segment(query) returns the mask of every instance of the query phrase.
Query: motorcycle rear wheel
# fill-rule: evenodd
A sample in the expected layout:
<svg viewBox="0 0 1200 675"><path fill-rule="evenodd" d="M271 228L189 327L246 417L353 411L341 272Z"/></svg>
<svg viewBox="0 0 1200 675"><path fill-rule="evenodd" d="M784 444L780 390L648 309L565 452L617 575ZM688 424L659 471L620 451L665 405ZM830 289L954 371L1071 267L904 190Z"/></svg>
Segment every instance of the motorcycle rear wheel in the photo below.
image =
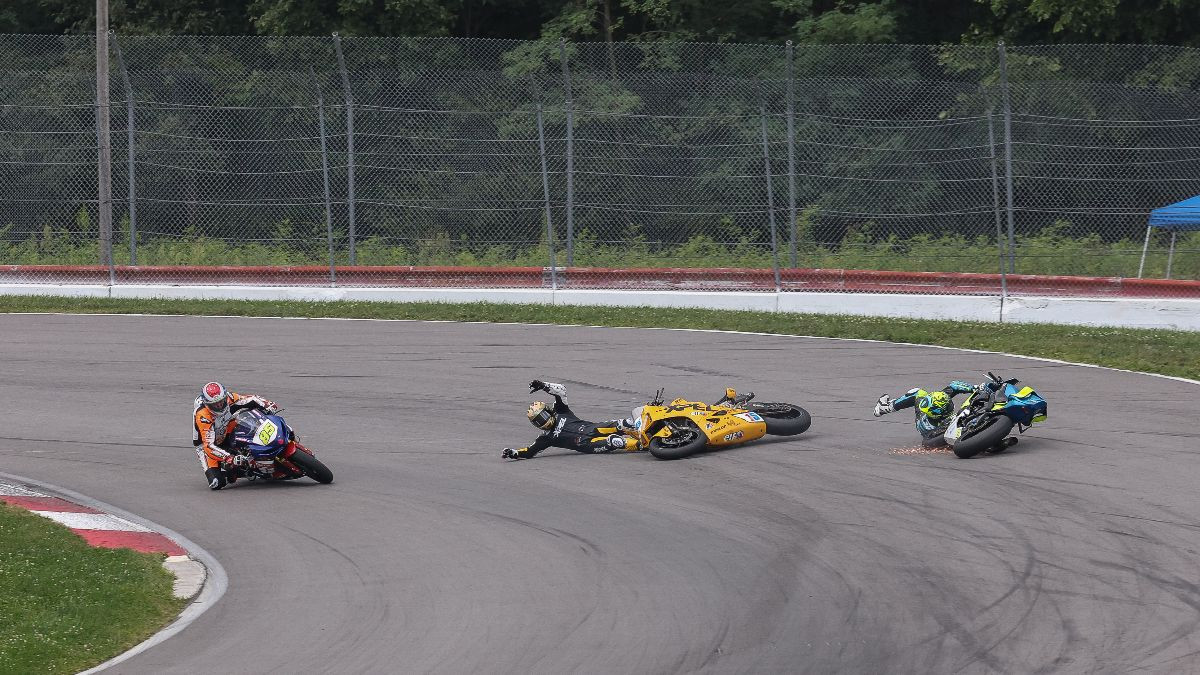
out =
<svg viewBox="0 0 1200 675"><path fill-rule="evenodd" d="M965 438L961 438L954 444L953 449L956 456L960 458L970 458L991 447L1005 438L1015 425L1012 419L1006 416L1000 415L991 418L989 422Z"/></svg>
<svg viewBox="0 0 1200 675"><path fill-rule="evenodd" d="M811 416L806 410L799 406L786 403L753 402L748 405L748 409L762 416L766 424L766 433L770 435L785 436L797 435L807 430L811 424Z"/></svg>
<svg viewBox="0 0 1200 675"><path fill-rule="evenodd" d="M333 475L330 469L314 456L300 449L296 449L294 453L287 459L301 469L304 474L323 484L330 484L333 480Z"/></svg>
<svg viewBox="0 0 1200 675"><path fill-rule="evenodd" d="M686 419L671 420L678 431L667 438L655 436L650 440L647 450L656 458L662 460L672 460L684 458L703 450L707 444L707 438L694 423Z"/></svg>

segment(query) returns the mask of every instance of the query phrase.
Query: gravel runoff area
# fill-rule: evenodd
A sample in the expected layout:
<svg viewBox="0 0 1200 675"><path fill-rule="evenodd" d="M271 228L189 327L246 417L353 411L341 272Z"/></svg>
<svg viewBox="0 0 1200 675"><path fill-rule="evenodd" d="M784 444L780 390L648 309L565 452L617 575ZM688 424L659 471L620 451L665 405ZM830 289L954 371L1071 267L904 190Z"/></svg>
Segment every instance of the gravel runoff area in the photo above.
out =
<svg viewBox="0 0 1200 675"><path fill-rule="evenodd" d="M1042 672L1188 672L1200 669L1200 598L1194 568L1200 533L1193 383L1108 370L916 346L776 336L600 328L445 323L118 316L0 315L6 382L0 393L6 421L0 440L0 461L11 473L37 477L92 496L181 532L219 559L230 577L227 595L182 633L112 669L125 673L262 672ZM535 434L523 417L530 378L565 382L577 413L597 418L622 414L661 387L674 394L715 400L727 385L809 408L815 423L803 436L761 442L676 462L659 462L644 454L587 456L553 450L525 463L500 460L501 447L528 443ZM279 401L301 436L335 472L332 486L303 481L208 491L190 444L187 418L197 386L211 378ZM870 416L875 397L962 377L976 380L985 369L1021 378L1049 400L1050 419L1006 454L963 461L937 453L896 454L915 443L911 415Z"/></svg>

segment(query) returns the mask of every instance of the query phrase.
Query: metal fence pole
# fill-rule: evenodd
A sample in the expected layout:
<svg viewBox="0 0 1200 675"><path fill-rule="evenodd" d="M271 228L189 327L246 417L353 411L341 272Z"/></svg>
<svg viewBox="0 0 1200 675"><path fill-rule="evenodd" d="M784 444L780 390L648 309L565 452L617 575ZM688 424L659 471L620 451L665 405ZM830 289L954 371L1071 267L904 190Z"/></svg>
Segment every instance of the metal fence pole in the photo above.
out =
<svg viewBox="0 0 1200 675"><path fill-rule="evenodd" d="M773 187L773 180L771 171L765 106L761 106L760 113L764 167L764 175L766 183L766 188L768 212L768 221L770 229L773 258L773 264L775 291L779 293L781 289L781 278L777 240Z"/></svg>
<svg viewBox="0 0 1200 675"><path fill-rule="evenodd" d="M137 265L137 219L135 153L135 111L134 98L128 71L119 44L114 35L112 43L119 65L127 101L127 141L128 163L127 173L128 193L129 228L130 265Z"/></svg>
<svg viewBox="0 0 1200 675"><path fill-rule="evenodd" d="M538 102L536 110L536 117L544 194L547 244L548 245L551 276L552 290L557 290L556 257L554 243L551 208L551 200L548 176L545 137L542 104Z"/></svg>
<svg viewBox="0 0 1200 675"><path fill-rule="evenodd" d="M1005 266L1004 235L1002 231L998 173L996 164L995 137L993 115L993 110L989 107L986 112L988 128L988 140L993 200L993 207L998 249L998 262L1001 280L1001 288L999 322L1003 322L1003 314L1007 291L1006 284L1007 271Z"/></svg>
<svg viewBox="0 0 1200 675"><path fill-rule="evenodd" d="M115 272L112 251L112 198L109 64L108 44L109 38L107 0L97 0L96 59L96 121L98 148L98 188L97 192L99 227L100 264L108 267L110 284L115 284Z"/></svg>
<svg viewBox="0 0 1200 675"><path fill-rule="evenodd" d="M313 77L316 88L322 164L325 211L327 230L327 237L330 280L331 285L336 285L336 275L332 226L331 201L326 127L324 111L324 101L319 82L316 82L316 77L314 72Z"/></svg>
<svg viewBox="0 0 1200 675"><path fill-rule="evenodd" d="M573 191L574 168L573 143L573 100L569 64L565 47L565 39L560 39L560 57L564 83L566 126L566 202L565 206L566 218L566 250L568 267L574 266L573 250L574 244Z"/></svg>
<svg viewBox="0 0 1200 675"><path fill-rule="evenodd" d="M789 234L790 266L794 268L798 267L797 250L797 231L798 227L796 205L795 162L795 144L794 121L795 115L794 98L794 47L792 41L788 40L786 44L787 76L787 140L788 162L789 214Z"/></svg>
<svg viewBox="0 0 1200 675"><path fill-rule="evenodd" d="M354 100L346 66L339 34L335 32L333 36L336 55L344 92L346 125L347 171L347 205L348 227L348 257L350 265L356 265L356 222L355 197L356 193L355 180L354 119Z"/></svg>
<svg viewBox="0 0 1200 675"><path fill-rule="evenodd" d="M1170 245L1164 279L1170 279L1172 272L1172 266L1175 249L1178 230L1173 230L1171 236Z"/></svg>
<svg viewBox="0 0 1200 675"><path fill-rule="evenodd" d="M1008 273L1015 273L1015 247L1012 150L1011 111L1010 88L1007 71L1007 56L1004 42L999 40L998 45L1000 78L1003 106L1004 126L1006 198L1008 238Z"/></svg>

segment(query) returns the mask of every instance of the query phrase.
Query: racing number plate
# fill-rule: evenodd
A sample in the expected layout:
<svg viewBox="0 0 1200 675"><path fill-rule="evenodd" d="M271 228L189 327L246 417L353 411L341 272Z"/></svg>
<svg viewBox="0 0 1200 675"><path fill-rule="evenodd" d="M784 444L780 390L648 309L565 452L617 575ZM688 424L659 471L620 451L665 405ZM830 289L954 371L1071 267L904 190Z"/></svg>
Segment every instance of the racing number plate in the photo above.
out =
<svg viewBox="0 0 1200 675"><path fill-rule="evenodd" d="M278 427L269 420L265 420L261 425L255 435L259 445L266 446L270 445L276 438L278 431Z"/></svg>

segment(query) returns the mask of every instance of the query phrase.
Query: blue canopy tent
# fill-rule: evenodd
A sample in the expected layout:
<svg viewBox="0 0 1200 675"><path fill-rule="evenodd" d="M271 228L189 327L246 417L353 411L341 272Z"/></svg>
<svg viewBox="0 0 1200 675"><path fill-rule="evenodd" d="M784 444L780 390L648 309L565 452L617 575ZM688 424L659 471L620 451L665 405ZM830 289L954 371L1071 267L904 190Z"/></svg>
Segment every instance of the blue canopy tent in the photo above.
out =
<svg viewBox="0 0 1200 675"><path fill-rule="evenodd" d="M1172 232L1167 264L1164 278L1170 278L1176 239L1179 231L1200 230L1200 195L1190 198L1152 211L1149 219L1141 261L1139 265L1138 278L1142 277L1151 231L1154 227Z"/></svg>

